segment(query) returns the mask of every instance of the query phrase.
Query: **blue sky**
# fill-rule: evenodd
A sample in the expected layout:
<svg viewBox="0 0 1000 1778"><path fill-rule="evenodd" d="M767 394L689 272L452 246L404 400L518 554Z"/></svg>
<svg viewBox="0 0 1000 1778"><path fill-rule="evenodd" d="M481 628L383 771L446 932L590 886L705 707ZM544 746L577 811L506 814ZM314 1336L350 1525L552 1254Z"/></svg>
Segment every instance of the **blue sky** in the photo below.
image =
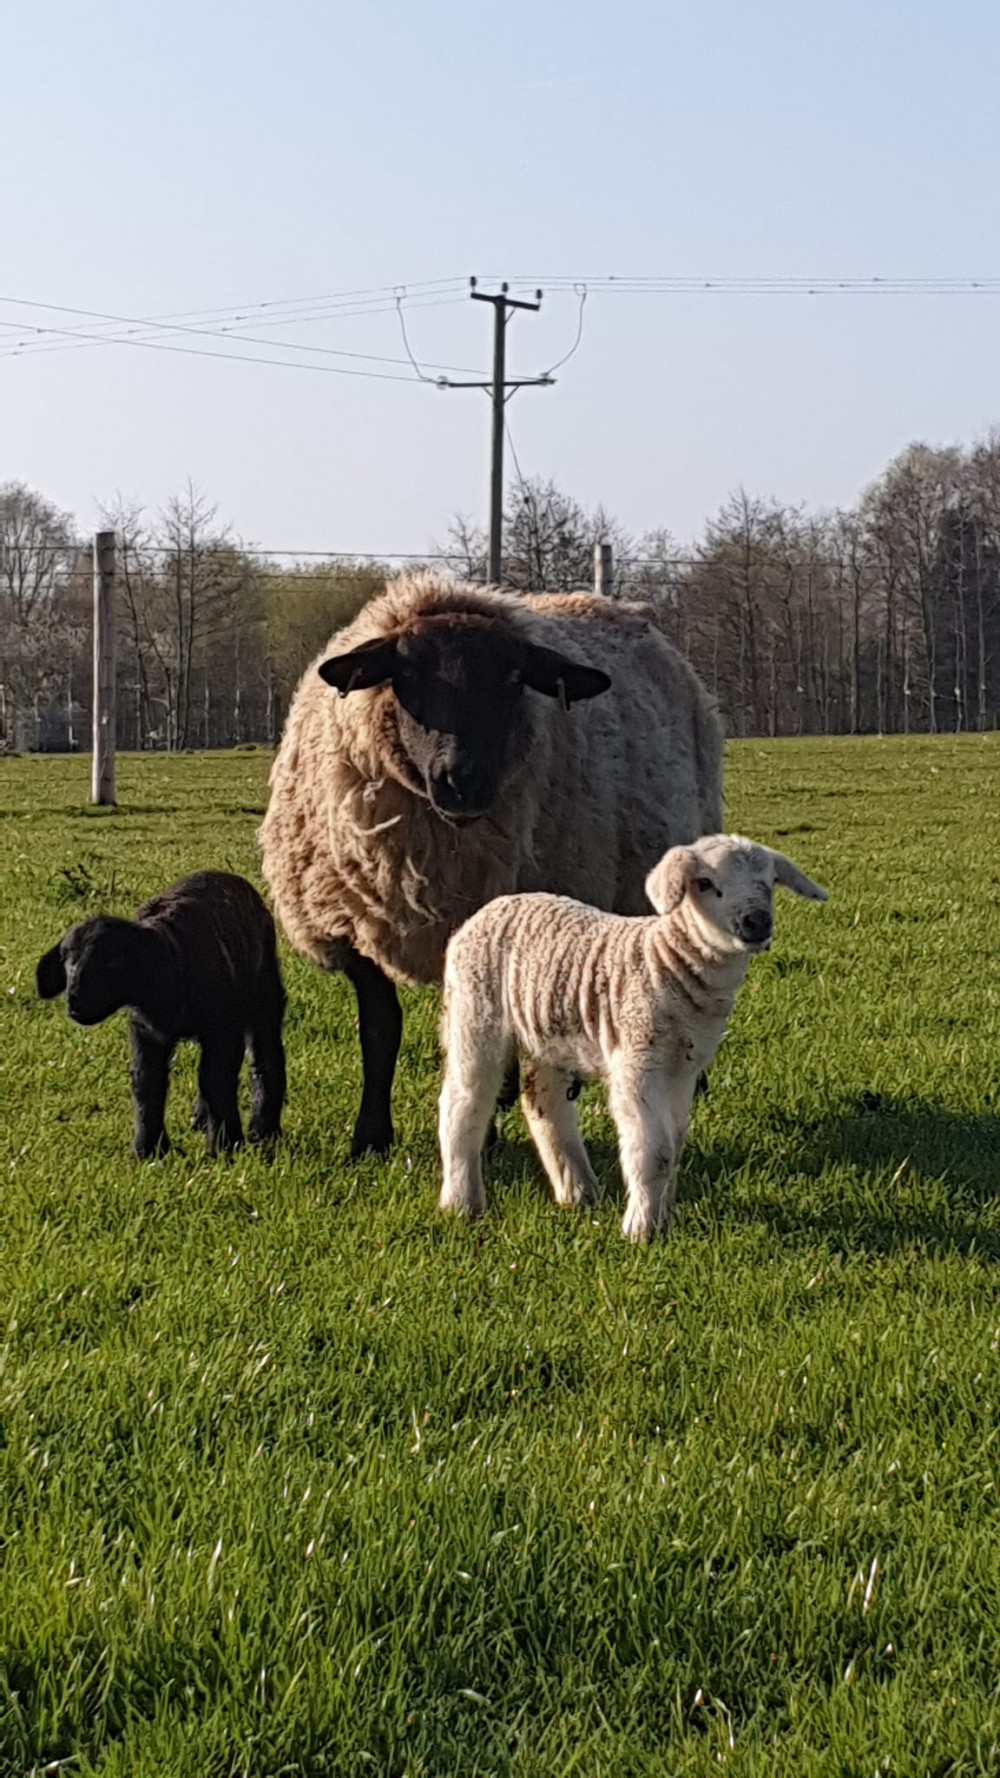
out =
<svg viewBox="0 0 1000 1778"><path fill-rule="evenodd" d="M993 0L692 3L509 1L503 9L431 3L122 3L26 0L6 11L0 74L2 296L141 318L469 275L586 278L608 273L716 276L999 276L1000 10ZM590 292L581 346L554 388L518 394L508 412L522 470L551 476L587 504L602 501L636 531L662 523L689 541L735 485L814 507L849 502L909 440L966 441L1000 422L1000 298L641 296ZM485 514L489 412L484 395L126 347L9 353L31 326L88 327L86 319L2 302L0 316L0 479L25 479L89 525L115 490L155 508L191 476L245 540L276 547L406 552L443 537L452 513ZM420 358L486 368L490 315L453 288L451 302L408 310L410 341ZM577 299L562 289L510 328L511 369L532 375L565 351L575 335ZM268 337L399 358L403 348L392 304L383 312L271 329ZM248 345L240 349L307 361L310 355Z"/></svg>

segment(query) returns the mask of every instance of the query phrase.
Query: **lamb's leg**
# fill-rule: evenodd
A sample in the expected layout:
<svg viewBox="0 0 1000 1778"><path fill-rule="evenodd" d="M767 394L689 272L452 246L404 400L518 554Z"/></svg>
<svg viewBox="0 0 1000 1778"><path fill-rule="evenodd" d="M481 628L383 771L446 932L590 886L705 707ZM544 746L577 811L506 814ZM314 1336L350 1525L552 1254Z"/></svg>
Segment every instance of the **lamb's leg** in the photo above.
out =
<svg viewBox="0 0 1000 1778"><path fill-rule="evenodd" d="M522 1110L558 1203L568 1208L596 1200L600 1190L577 1124L577 1107L571 1072L536 1063L525 1071L521 1096Z"/></svg>
<svg viewBox="0 0 1000 1778"><path fill-rule="evenodd" d="M203 1039L200 1059L198 1080L200 1097L206 1109L205 1133L207 1154L211 1155L237 1147L242 1143L242 1129L238 1104L238 1081L245 1048L243 1033L212 1032Z"/></svg>
<svg viewBox="0 0 1000 1778"><path fill-rule="evenodd" d="M250 1034L252 1109L249 1138L252 1143L267 1142L279 1136L286 1086L285 1058L281 1032L285 998L279 990L279 996L270 996L270 1003L260 1009Z"/></svg>
<svg viewBox="0 0 1000 1778"><path fill-rule="evenodd" d="M172 1048L140 1028L134 1019L130 1021L131 1079L135 1119L133 1146L136 1157L143 1159L168 1152L170 1144L163 1125Z"/></svg>
<svg viewBox="0 0 1000 1778"><path fill-rule="evenodd" d="M395 987L378 966L351 949L343 967L356 992L363 1068L362 1101L352 1137L351 1158L358 1158L367 1153L383 1154L392 1146L394 1135L391 1113L391 1090L402 1033L402 1015Z"/></svg>
<svg viewBox="0 0 1000 1778"><path fill-rule="evenodd" d="M618 1132L621 1164L627 1195L621 1233L634 1242L647 1241L661 1228L668 1234L675 1201L677 1164L686 1131L686 1117L664 1078L627 1065L611 1068L608 1079L608 1104Z"/></svg>
<svg viewBox="0 0 1000 1778"><path fill-rule="evenodd" d="M467 1042L460 1047L449 1047L439 1105L439 1136L443 1175L439 1209L458 1211L471 1218L481 1215L485 1207L481 1165L482 1148L494 1109L504 1069L504 1058L496 1047Z"/></svg>

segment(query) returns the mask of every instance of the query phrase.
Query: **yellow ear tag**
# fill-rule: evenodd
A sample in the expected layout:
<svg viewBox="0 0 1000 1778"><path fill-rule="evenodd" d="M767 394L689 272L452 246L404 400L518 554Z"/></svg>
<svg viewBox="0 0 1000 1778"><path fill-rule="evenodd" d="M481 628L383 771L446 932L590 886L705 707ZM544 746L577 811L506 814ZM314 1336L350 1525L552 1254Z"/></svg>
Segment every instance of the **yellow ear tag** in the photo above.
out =
<svg viewBox="0 0 1000 1778"><path fill-rule="evenodd" d="M565 712L569 710L569 703L567 698L564 678L560 677L557 682L558 700L561 709Z"/></svg>

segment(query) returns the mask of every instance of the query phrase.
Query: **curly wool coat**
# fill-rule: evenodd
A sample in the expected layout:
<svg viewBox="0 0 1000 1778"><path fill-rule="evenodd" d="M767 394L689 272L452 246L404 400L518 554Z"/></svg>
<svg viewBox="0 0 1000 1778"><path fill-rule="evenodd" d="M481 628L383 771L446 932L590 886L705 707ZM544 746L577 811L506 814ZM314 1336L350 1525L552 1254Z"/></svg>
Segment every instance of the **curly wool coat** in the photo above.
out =
<svg viewBox="0 0 1000 1778"><path fill-rule="evenodd" d="M296 691L272 771L269 807L259 832L264 874L291 945L325 969L341 968L348 944L398 982L440 983L448 937L479 906L501 894L545 889L625 914L645 911L644 878L652 864L669 846L721 828L722 729L713 703L693 670L658 630L651 608L587 595L511 595L427 574L402 577L366 606L306 671ZM527 689L522 696L497 797L489 816L463 828L437 817L400 742L393 690L388 685L339 697L319 678L318 662L379 637L401 633L418 617L468 611L489 616L527 639L608 672L612 682L609 692L568 709Z"/></svg>

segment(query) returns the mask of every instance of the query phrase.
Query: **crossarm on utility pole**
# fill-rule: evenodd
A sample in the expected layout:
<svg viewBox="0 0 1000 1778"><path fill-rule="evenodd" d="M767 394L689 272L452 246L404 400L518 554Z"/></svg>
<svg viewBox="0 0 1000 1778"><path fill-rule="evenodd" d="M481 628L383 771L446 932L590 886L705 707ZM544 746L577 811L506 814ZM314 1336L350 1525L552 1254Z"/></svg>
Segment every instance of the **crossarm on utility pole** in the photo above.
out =
<svg viewBox="0 0 1000 1778"><path fill-rule="evenodd" d="M504 282L499 293L480 292L472 278L470 294L473 299L491 303L494 307L494 341L493 374L491 381L454 381L443 377L438 379L439 386L445 388L478 387L490 392L492 414L488 578L491 584L499 585L502 577L503 469L505 406L509 393L521 387L551 385L554 380L549 374L536 378L507 379L506 374L506 328L511 312L520 309L536 311L540 308L542 293L538 290L534 301L515 299L508 296L508 285Z"/></svg>

